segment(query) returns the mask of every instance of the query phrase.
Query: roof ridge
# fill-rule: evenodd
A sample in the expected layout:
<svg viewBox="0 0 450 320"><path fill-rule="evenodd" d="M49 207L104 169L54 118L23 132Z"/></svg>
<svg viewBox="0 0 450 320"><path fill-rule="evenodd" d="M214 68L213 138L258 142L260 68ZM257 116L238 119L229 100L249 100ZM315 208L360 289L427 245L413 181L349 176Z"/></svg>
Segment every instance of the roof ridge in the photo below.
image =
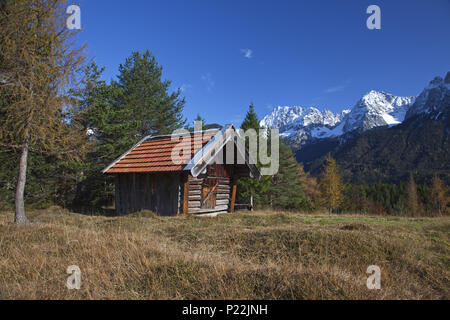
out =
<svg viewBox="0 0 450 320"><path fill-rule="evenodd" d="M217 132L221 130L221 129L216 128L212 128L212 129L203 130L199 131L191 131L185 130L188 132L176 134L159 135L155 136L149 135L144 138L146 140L142 141L142 142L153 139L158 138L172 137L188 135L189 134L191 135L197 133L213 132Z"/></svg>

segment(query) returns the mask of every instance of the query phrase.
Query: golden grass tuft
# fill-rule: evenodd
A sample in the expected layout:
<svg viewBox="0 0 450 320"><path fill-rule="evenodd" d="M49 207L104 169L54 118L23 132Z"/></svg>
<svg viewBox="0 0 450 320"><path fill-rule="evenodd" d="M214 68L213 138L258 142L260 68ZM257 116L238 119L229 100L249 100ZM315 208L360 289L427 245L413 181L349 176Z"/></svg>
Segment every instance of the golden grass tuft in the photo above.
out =
<svg viewBox="0 0 450 320"><path fill-rule="evenodd" d="M12 225L12 212L0 212L0 299L450 299L449 269L450 222L448 218L416 218L313 215L263 212L227 214L212 218L181 218L159 217L148 211L122 217L87 216L71 213L56 207L46 210L28 212L33 225L21 227ZM82 273L81 290L67 290L66 285L66 268L71 265L78 265ZM378 265L381 269L381 290L368 290L366 286L366 270L369 265Z"/></svg>

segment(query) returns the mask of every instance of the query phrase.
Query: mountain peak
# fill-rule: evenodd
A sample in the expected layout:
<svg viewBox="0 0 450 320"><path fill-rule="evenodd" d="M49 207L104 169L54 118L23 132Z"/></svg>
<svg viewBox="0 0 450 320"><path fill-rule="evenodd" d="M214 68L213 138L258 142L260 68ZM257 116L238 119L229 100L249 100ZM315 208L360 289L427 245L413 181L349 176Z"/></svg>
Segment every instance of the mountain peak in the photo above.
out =
<svg viewBox="0 0 450 320"><path fill-rule="evenodd" d="M346 109L339 113L334 113L328 109L320 110L315 107L285 106L278 106L261 120L260 125L269 128L278 128L283 137L294 147L299 147L311 140L326 138L336 137L348 132L355 131L361 132L380 126L394 125L402 122L409 106L414 101L414 97L399 97L381 91L371 90L360 99L351 110Z"/></svg>
<svg viewBox="0 0 450 320"><path fill-rule="evenodd" d="M446 75L445 80L441 77L435 77L424 90L420 93L415 102L408 111L406 117L407 119L416 115L421 114L426 114L436 118L444 113L448 113L450 106L450 71Z"/></svg>
<svg viewBox="0 0 450 320"><path fill-rule="evenodd" d="M431 80L429 84L426 88L430 89L431 88L435 88L440 86L444 84L444 79L442 77L438 76L436 77L432 80Z"/></svg>
<svg viewBox="0 0 450 320"><path fill-rule="evenodd" d="M344 128L344 132L357 131L362 132L376 127L399 124L404 120L407 110L414 101L415 97L403 97L395 96L391 94L379 91L372 90L366 94L359 100L345 119Z"/></svg>
<svg viewBox="0 0 450 320"><path fill-rule="evenodd" d="M381 91L371 90L360 98L351 110L345 110L340 113L334 113L327 109L321 110L314 107L284 106L279 106L261 120L261 125L268 128L277 128L290 145L297 148L316 139L336 137L352 132L360 133L377 127L392 126L402 123L407 118L414 114L421 113L426 113L435 118L445 116L445 108L449 109L450 103L450 72L447 72L445 80L441 77L435 77L419 96L397 96Z"/></svg>
<svg viewBox="0 0 450 320"><path fill-rule="evenodd" d="M260 125L267 128L275 128L279 129L282 136L289 140L291 145L299 147L311 138L319 138L323 137L336 136L341 134L341 132L334 132L332 129L336 127L342 120L349 111L345 110L340 113L334 113L328 109L320 110L315 107L285 106L277 106L271 113L267 115L261 120Z"/></svg>
<svg viewBox="0 0 450 320"><path fill-rule="evenodd" d="M362 97L370 96L374 96L384 95L388 94L382 91L372 90L371 90Z"/></svg>

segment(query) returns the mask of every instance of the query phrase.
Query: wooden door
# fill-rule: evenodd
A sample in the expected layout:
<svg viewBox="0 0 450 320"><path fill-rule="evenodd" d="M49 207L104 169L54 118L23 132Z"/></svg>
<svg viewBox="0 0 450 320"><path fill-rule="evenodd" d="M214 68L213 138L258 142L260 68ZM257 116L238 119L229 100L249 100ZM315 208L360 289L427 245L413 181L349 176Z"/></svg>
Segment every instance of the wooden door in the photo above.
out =
<svg viewBox="0 0 450 320"><path fill-rule="evenodd" d="M219 183L218 179L214 178L205 178L203 183L202 186L201 207L203 209L214 209L216 204L216 196L218 184Z"/></svg>

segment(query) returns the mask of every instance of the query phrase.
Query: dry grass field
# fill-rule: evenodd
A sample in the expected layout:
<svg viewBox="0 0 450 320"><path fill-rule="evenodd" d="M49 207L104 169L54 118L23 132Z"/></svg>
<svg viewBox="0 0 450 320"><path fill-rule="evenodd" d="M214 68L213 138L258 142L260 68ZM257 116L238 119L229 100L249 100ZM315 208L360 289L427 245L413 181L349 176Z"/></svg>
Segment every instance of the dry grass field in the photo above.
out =
<svg viewBox="0 0 450 320"><path fill-rule="evenodd" d="M450 218L415 218L318 215L261 212L229 214L213 218L165 218L143 213L122 217L87 216L68 212L58 208L28 212L33 225L18 227L12 224L13 212L0 212L0 299L450 299L450 255ZM67 290L66 285L66 268L71 265L78 265L82 271L81 290ZM366 286L366 270L369 265L378 265L381 269L381 290L368 290Z"/></svg>

